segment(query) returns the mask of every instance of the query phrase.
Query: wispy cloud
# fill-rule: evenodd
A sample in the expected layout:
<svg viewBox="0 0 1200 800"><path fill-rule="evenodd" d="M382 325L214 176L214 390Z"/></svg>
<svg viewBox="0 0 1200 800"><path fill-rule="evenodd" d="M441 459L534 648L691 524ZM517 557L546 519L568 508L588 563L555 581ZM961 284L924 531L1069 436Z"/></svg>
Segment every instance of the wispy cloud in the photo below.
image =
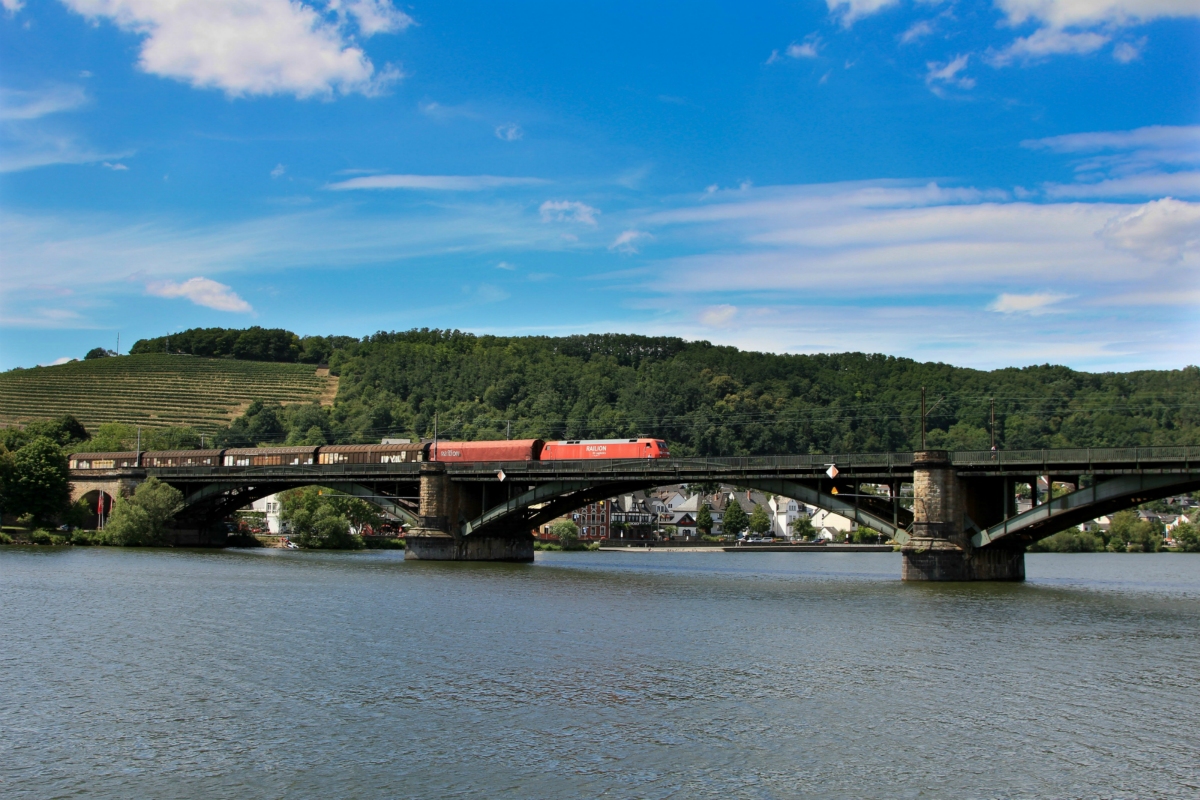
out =
<svg viewBox="0 0 1200 800"><path fill-rule="evenodd" d="M943 94L945 87L951 86L963 89L972 89L975 85L975 80L963 74L968 65L970 54L961 54L948 62L940 63L931 61L926 63L927 71L925 82L929 89L939 96Z"/></svg>
<svg viewBox="0 0 1200 800"><path fill-rule="evenodd" d="M542 222L577 222L592 225L597 225L595 217L601 213L598 209L578 201L545 201L539 208L540 215Z"/></svg>
<svg viewBox="0 0 1200 800"><path fill-rule="evenodd" d="M826 0L827 7L832 15L839 18L843 26L848 28L859 19L866 17L898 4L898 0Z"/></svg>
<svg viewBox="0 0 1200 800"><path fill-rule="evenodd" d="M1107 131L1070 134L1022 142L1022 147L1073 156L1076 179L1073 183L1048 183L1043 188L1048 197L1091 197L1154 196L1199 197L1200 190L1200 126L1150 126L1127 131Z"/></svg>
<svg viewBox="0 0 1200 800"><path fill-rule="evenodd" d="M639 252L639 242L648 239L652 239L653 236L645 232L634 229L626 230L619 234L614 241L610 244L608 249L628 254L635 254Z"/></svg>
<svg viewBox="0 0 1200 800"><path fill-rule="evenodd" d="M1030 62L1056 55L1071 54L1075 55L1091 53L1105 46L1112 39L1108 34L1092 32L1069 32L1052 28L1043 28L1028 36L1018 38L1002 49L989 54L986 59L992 66L1006 66L1015 62Z"/></svg>
<svg viewBox="0 0 1200 800"><path fill-rule="evenodd" d="M518 125L514 123L506 123L496 127L494 132L496 137L503 141L516 141L522 139L524 135L523 129Z"/></svg>
<svg viewBox="0 0 1200 800"><path fill-rule="evenodd" d="M802 42L790 44L785 51L787 56L794 59L809 59L818 57L822 44L820 36L815 33L808 35Z"/></svg>
<svg viewBox="0 0 1200 800"><path fill-rule="evenodd" d="M34 120L53 114L74 110L87 104L90 100L82 87L69 85L54 85L38 90L0 89L0 120Z"/></svg>
<svg viewBox="0 0 1200 800"><path fill-rule="evenodd" d="M541 185L549 182L542 179L527 177L510 177L486 175L471 175L463 176L441 175L383 174L352 178L327 185L327 189L339 191L350 190L379 190L396 189L442 191L480 191L508 187Z"/></svg>
<svg viewBox="0 0 1200 800"><path fill-rule="evenodd" d="M283 163L278 163L270 172L270 178L277 179L283 176L286 172L286 167Z"/></svg>
<svg viewBox="0 0 1200 800"><path fill-rule="evenodd" d="M730 324L736 316L738 312L738 308L732 305L725 304L705 308L699 315L699 319L702 324L709 327L724 327Z"/></svg>
<svg viewBox="0 0 1200 800"><path fill-rule="evenodd" d="M916 42L929 36L934 32L934 26L932 22L928 20L921 20L914 23L900 35L899 40L901 44L910 44Z"/></svg>
<svg viewBox="0 0 1200 800"><path fill-rule="evenodd" d="M1023 294L1005 293L998 296L994 302L988 306L988 310L1005 314L1022 313L1032 315L1039 315L1052 312L1050 307L1071 296L1052 292Z"/></svg>
<svg viewBox="0 0 1200 800"><path fill-rule="evenodd" d="M1143 51L1148 41L1147 37L1142 37L1136 40L1119 42L1113 49L1113 56L1116 61L1123 64L1127 64L1140 58Z"/></svg>
<svg viewBox="0 0 1200 800"><path fill-rule="evenodd" d="M166 298L185 298L197 305L221 311L244 313L253 311L251 306L234 292L230 286L202 277L195 277L180 283L169 281L157 281L146 284L146 292L151 295Z"/></svg>

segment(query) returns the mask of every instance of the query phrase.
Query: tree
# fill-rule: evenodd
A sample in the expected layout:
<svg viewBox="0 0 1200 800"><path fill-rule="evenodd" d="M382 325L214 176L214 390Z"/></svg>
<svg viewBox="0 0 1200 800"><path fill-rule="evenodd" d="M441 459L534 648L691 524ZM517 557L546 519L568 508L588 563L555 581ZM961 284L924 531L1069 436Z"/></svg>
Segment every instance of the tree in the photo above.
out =
<svg viewBox="0 0 1200 800"><path fill-rule="evenodd" d="M6 511L17 516L31 515L36 526L44 525L67 508L69 502L68 471L67 459L61 447L48 437L38 436L13 454L7 488Z"/></svg>
<svg viewBox="0 0 1200 800"><path fill-rule="evenodd" d="M10 496L15 467L13 454L6 449L3 445L0 445L0 514L4 513L7 508L8 501Z"/></svg>
<svg viewBox="0 0 1200 800"><path fill-rule="evenodd" d="M748 519L748 528L751 533L760 536L766 535L771 531L772 523L770 517L762 505L755 505Z"/></svg>
<svg viewBox="0 0 1200 800"><path fill-rule="evenodd" d="M183 493L171 486L151 477L137 487L132 497L118 497L113 507L103 538L112 544L123 546L162 546L167 544L167 536L172 526L175 515L183 508Z"/></svg>
<svg viewBox="0 0 1200 800"><path fill-rule="evenodd" d="M323 549L359 549L364 546L363 540L352 533L350 521L341 510L351 508L358 510L356 504L366 505L363 501L338 495L324 487L310 486L286 491L279 495L281 508L280 519L288 524L297 544L304 548Z"/></svg>
<svg viewBox="0 0 1200 800"><path fill-rule="evenodd" d="M794 538L803 539L810 539L816 536L816 530L812 523L811 519L807 514L802 514L792 521L791 526Z"/></svg>
<svg viewBox="0 0 1200 800"><path fill-rule="evenodd" d="M1178 545L1179 549L1185 552L1200 552L1200 526L1192 523L1184 523L1177 526L1174 531L1174 538Z"/></svg>
<svg viewBox="0 0 1200 800"><path fill-rule="evenodd" d="M711 512L707 503L701 503L696 518L696 526L701 535L707 536L711 534L714 523Z"/></svg>
<svg viewBox="0 0 1200 800"><path fill-rule="evenodd" d="M1115 552L1156 552L1161 549L1163 538L1160 524L1140 519L1135 511L1126 510L1117 513L1112 516L1107 539L1107 550Z"/></svg>
<svg viewBox="0 0 1200 800"><path fill-rule="evenodd" d="M349 521L328 504L322 504L314 511L302 508L294 512L287 520L290 524L296 543L302 547L314 549L361 549L364 545L361 538L352 534Z"/></svg>
<svg viewBox="0 0 1200 800"><path fill-rule="evenodd" d="M579 530L575 523L569 520L561 520L552 524L549 529L550 534L557 539L564 550L572 548L577 545L579 534Z"/></svg>
<svg viewBox="0 0 1200 800"><path fill-rule="evenodd" d="M108 350L102 347L96 347L89 351L88 351L83 360L92 360L101 358L112 357L118 355L114 351Z"/></svg>
<svg viewBox="0 0 1200 800"><path fill-rule="evenodd" d="M735 497L729 503L724 512L722 523L722 527L725 534L736 537L746 530L749 523L749 519Z"/></svg>

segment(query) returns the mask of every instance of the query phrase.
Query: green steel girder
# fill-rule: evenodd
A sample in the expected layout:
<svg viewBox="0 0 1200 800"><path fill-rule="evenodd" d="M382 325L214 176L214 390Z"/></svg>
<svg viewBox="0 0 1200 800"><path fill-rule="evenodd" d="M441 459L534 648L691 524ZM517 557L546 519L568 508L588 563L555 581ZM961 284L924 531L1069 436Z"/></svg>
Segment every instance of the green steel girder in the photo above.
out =
<svg viewBox="0 0 1200 800"><path fill-rule="evenodd" d="M286 485L271 484L263 485L250 485L246 483L227 482L207 484L184 498L183 505L185 510L211 500L217 500L239 490L249 490L245 493L251 502L265 496L300 486L313 484L309 482ZM396 504L361 484L348 482L321 482L325 486L352 495L413 524L417 522L416 516L410 511Z"/></svg>
<svg viewBox="0 0 1200 800"><path fill-rule="evenodd" d="M977 533L971 538L974 548L981 548L1009 537L1018 537L1023 540L1034 541L1111 512L1194 489L1200 485L1200 476L1193 475L1135 474L1121 476L1060 496Z"/></svg>
<svg viewBox="0 0 1200 800"><path fill-rule="evenodd" d="M536 525L541 518L554 518L563 512L615 494L652 487L650 482L635 483L625 482L601 484L585 480L573 480L541 484L519 496L492 508L479 517L462 525L463 536L478 535L490 528L509 527L505 520L515 517L514 521ZM792 498L846 517L860 524L877 530L902 544L910 538L905 531L871 512L846 501L793 481L762 478L739 482L743 486ZM529 516L525 513L530 507L542 503L548 505L538 513Z"/></svg>
<svg viewBox="0 0 1200 800"><path fill-rule="evenodd" d="M794 481L778 479L753 479L739 482L740 485L802 501L808 504L850 519L861 525L875 529L902 544L907 543L910 537L907 532L867 510L832 495L821 493L816 489Z"/></svg>
<svg viewBox="0 0 1200 800"><path fill-rule="evenodd" d="M478 535L490 528L509 527L508 519L525 520L532 525L541 524L537 520L550 514L550 519L560 515L563 511L582 506L597 499L603 499L610 494L647 488L649 484L637 483L601 483L585 480L575 480L541 484L522 494L490 509L475 519L463 523L461 530L463 536ZM543 503L547 504L547 508L528 513L531 507Z"/></svg>

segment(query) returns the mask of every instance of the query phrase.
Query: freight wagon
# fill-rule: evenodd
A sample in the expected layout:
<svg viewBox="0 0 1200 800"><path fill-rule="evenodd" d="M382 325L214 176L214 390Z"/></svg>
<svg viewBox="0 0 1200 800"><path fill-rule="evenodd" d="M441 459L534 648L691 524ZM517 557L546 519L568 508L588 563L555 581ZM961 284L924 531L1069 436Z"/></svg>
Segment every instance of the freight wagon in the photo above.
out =
<svg viewBox="0 0 1200 800"><path fill-rule="evenodd" d="M203 467L207 466L252 467L311 465L402 463L433 461L463 463L524 461L669 458L670 454L665 441L646 438L544 442L540 439L501 441L440 441L435 443L297 446L266 448L233 448L218 450L123 452L117 453L77 453L69 456L69 467L75 470L128 468L133 467Z"/></svg>

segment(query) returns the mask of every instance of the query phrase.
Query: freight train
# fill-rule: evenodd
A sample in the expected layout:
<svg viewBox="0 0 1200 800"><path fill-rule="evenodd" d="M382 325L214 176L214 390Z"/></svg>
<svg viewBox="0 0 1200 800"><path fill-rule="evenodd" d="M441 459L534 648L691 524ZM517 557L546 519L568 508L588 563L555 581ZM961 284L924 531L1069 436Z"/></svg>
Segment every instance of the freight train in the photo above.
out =
<svg viewBox="0 0 1200 800"><path fill-rule="evenodd" d="M394 444L332 445L133 452L77 453L68 456L71 470L101 470L144 467L164 468L237 467L397 463L434 461L452 463L621 459L654 459L671 457L666 442L651 438L545 441L538 439L491 441L446 441Z"/></svg>

